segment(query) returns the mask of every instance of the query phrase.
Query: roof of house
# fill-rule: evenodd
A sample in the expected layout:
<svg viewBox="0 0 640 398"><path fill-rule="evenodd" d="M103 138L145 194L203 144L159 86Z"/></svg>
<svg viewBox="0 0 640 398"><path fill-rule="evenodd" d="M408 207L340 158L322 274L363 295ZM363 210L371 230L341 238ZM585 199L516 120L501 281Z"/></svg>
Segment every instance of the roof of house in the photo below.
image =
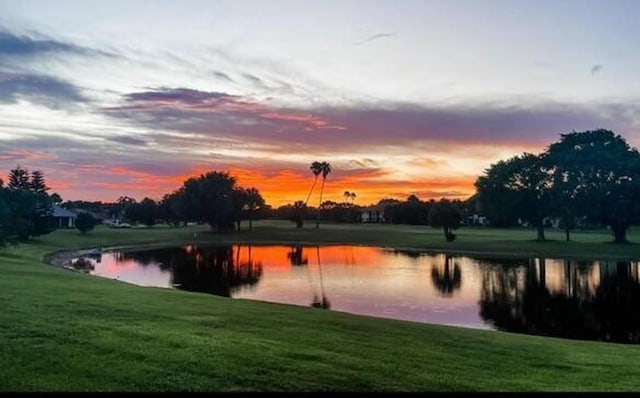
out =
<svg viewBox="0 0 640 398"><path fill-rule="evenodd" d="M75 218L77 215L57 205L53 205L53 209L52 214L53 217L58 217L62 218L64 217Z"/></svg>

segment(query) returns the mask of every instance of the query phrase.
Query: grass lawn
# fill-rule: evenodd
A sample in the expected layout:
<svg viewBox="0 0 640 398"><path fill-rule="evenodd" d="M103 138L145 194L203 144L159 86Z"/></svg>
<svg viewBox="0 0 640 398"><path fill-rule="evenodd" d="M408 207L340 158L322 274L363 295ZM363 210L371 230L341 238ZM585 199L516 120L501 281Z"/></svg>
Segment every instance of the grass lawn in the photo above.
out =
<svg viewBox="0 0 640 398"><path fill-rule="evenodd" d="M298 231L289 222L255 222L254 231L241 231L226 235L212 234L204 227L115 230L99 228L83 236L76 230L58 231L27 244L5 249L0 255L0 391L460 391L640 391L640 346L556 339L371 318L312 308L225 298L170 289L145 288L47 266L41 260L46 253L68 249L168 242L347 243L439 250L443 248L456 253L541 254L550 257L640 258L640 244L613 245L609 234L599 232L577 233L572 242L564 242L562 232L548 232L549 242L535 242L533 230L460 229L457 242L445 243L441 232L426 227L362 225L323 225L317 231L312 224ZM640 242L640 231L632 230L629 239Z"/></svg>

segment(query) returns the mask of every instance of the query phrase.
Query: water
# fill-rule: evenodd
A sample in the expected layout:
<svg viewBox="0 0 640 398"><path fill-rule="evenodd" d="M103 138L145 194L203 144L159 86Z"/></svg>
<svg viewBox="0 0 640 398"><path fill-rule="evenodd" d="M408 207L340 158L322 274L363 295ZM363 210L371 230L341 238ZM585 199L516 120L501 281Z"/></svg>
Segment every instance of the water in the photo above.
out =
<svg viewBox="0 0 640 398"><path fill-rule="evenodd" d="M419 322L579 339L635 343L640 342L640 290L638 262L581 261L541 258L503 259L406 252L379 248L350 246L259 246L235 245L222 247L202 247L190 246L129 252L109 252L94 260L95 269L90 273L144 286L173 287L223 296L317 307L357 314Z"/></svg>

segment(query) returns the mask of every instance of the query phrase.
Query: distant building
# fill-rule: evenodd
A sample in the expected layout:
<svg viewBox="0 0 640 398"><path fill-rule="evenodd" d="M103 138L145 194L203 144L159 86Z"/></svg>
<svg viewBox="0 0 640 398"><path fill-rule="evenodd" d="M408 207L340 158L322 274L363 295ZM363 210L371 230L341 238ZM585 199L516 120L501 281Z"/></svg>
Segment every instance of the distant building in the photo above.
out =
<svg viewBox="0 0 640 398"><path fill-rule="evenodd" d="M62 229L75 227L76 214L57 205L53 205L51 217L51 222L53 227Z"/></svg>
<svg viewBox="0 0 640 398"><path fill-rule="evenodd" d="M365 207L360 209L361 215L361 223L385 223L384 211L384 207L379 205L371 206Z"/></svg>
<svg viewBox="0 0 640 398"><path fill-rule="evenodd" d="M474 214L467 217L465 223L467 225L480 225L484 226L489 224L487 218L483 216L476 214Z"/></svg>

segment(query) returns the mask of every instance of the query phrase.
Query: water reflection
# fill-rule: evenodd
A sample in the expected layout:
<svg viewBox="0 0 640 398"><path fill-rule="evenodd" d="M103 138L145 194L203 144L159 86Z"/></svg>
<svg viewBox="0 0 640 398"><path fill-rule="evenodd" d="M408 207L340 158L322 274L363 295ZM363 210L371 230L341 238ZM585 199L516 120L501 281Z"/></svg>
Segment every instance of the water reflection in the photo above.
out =
<svg viewBox="0 0 640 398"><path fill-rule="evenodd" d="M443 296L452 296L455 290L459 290L461 286L461 271L459 265L451 259L450 255L445 255L445 260L441 267L439 264L434 266L431 271L431 276L433 284Z"/></svg>
<svg viewBox="0 0 640 398"><path fill-rule="evenodd" d="M480 304L480 315L499 329L514 332L571 338L629 343L638 343L640 339L640 284L638 278L638 263L626 262L581 262L566 260L549 260L542 258L529 261L526 267L516 267L499 264L482 264L482 286ZM554 276L547 274L552 269Z"/></svg>
<svg viewBox="0 0 640 398"><path fill-rule="evenodd" d="M188 246L178 248L104 253L92 273L144 285L163 286L214 294L221 296L279 302L388 318L570 338L632 343L640 343L640 284L638 262L578 261L546 258L516 259L475 258L366 247L338 246L235 246L210 247Z"/></svg>

